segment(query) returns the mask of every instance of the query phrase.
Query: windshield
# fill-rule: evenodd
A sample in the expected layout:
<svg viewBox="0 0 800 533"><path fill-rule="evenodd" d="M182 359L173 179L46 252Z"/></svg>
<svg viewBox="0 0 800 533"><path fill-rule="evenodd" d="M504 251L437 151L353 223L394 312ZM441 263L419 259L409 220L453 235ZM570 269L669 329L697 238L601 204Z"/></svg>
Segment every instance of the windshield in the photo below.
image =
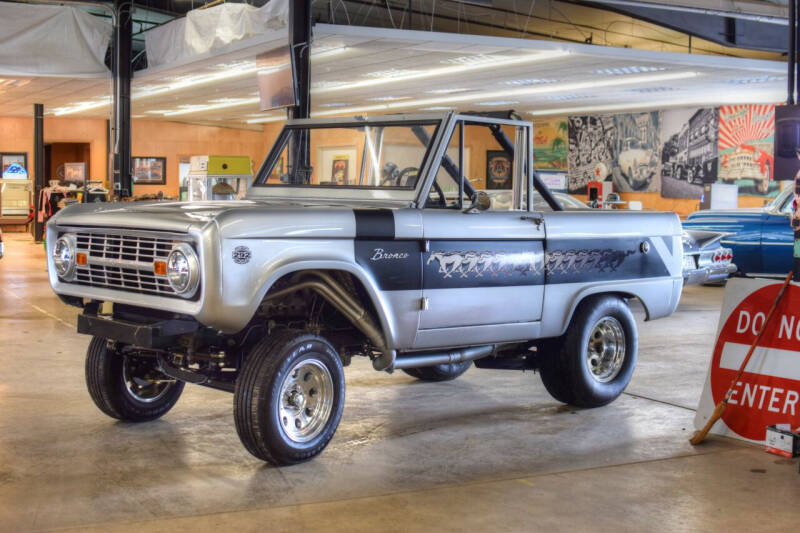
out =
<svg viewBox="0 0 800 533"><path fill-rule="evenodd" d="M393 124L320 125L298 127L294 126L285 128L254 183L258 186L298 186L403 189L414 189L436 133L438 121L428 122Z"/></svg>
<svg viewBox="0 0 800 533"><path fill-rule="evenodd" d="M589 209L589 207L573 197L565 193L556 192L552 192L554 197L565 210L585 209ZM552 211L552 209L540 194L534 192L534 211Z"/></svg>
<svg viewBox="0 0 800 533"><path fill-rule="evenodd" d="M771 211L787 213L791 213L793 205L792 200L793 187L790 187L785 189L774 198L767 206L767 210Z"/></svg>

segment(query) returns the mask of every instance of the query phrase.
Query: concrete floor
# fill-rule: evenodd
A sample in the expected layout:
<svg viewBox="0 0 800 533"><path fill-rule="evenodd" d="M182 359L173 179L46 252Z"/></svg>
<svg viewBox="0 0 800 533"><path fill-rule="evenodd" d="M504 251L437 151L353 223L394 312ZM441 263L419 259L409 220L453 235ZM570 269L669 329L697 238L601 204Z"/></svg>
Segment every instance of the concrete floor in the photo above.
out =
<svg viewBox="0 0 800 533"><path fill-rule="evenodd" d="M302 465L279 469L264 465L244 451L235 432L230 394L189 385L176 407L160 421L138 425L115 422L97 411L84 388L83 364L88 338L74 333L76 309L61 304L47 284L42 247L21 234L5 234L7 256L0 261L0 531L90 530L97 531L217 531L222 527L240 531L346 530L351 531L469 530L534 531L650 531L797 530L800 513L800 479L797 461L778 458L752 446L718 437L695 449L687 441L713 341L723 289L700 287L686 289L679 311L670 318L640 324L640 361L628 391L610 406L592 410L571 409L550 399L536 374L472 369L457 381L441 384L422 384L401 373L390 375L373 372L367 361L357 360L347 369L347 403L337 435L322 456Z"/></svg>

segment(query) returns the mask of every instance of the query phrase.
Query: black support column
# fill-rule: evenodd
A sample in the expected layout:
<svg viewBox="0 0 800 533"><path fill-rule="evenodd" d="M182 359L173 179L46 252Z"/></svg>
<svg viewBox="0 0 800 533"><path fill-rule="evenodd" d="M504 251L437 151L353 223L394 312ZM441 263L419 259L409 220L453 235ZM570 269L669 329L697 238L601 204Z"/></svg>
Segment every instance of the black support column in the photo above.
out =
<svg viewBox="0 0 800 533"><path fill-rule="evenodd" d="M289 15L289 38L293 53L297 87L297 105L291 108L291 118L309 118L310 114L310 62L311 40L311 0L295 0L290 2Z"/></svg>
<svg viewBox="0 0 800 533"><path fill-rule="evenodd" d="M34 201L37 211L34 216L33 231L34 241L39 242L43 241L44 226L38 219L39 200L40 192L47 184L45 182L46 179L44 166L43 115L43 104L34 104L34 159L33 164L34 170L33 185Z"/></svg>
<svg viewBox="0 0 800 533"><path fill-rule="evenodd" d="M311 0L292 0L289 5L289 39L294 61L297 100L297 104L288 110L289 118L301 119L310 117L310 65L312 12L311 11ZM310 179L310 172L304 171L310 166L309 151L309 141L307 133L303 133L300 138L296 139L295 151L296 165L294 175L296 180L304 183Z"/></svg>
<svg viewBox="0 0 800 533"><path fill-rule="evenodd" d="M113 165L112 188L112 193L121 198L132 196L131 161L131 121L130 102L132 70L131 58L132 40L132 19L133 3L127 0L115 0L115 8L117 12L117 22L114 33L115 39L115 48L114 59L112 63L116 101L114 112L114 133L112 140Z"/></svg>

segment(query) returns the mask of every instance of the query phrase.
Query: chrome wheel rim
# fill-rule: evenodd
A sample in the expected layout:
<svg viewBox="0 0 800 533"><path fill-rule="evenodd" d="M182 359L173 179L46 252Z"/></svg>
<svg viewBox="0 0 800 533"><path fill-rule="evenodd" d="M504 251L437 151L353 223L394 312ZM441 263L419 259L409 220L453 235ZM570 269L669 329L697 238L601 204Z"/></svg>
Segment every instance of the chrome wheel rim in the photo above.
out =
<svg viewBox="0 0 800 533"><path fill-rule="evenodd" d="M604 317L595 324L589 336L585 360L592 377L600 383L606 383L612 381L619 373L623 365L626 353L625 346L625 334L621 324L618 320L612 317Z"/></svg>
<svg viewBox="0 0 800 533"><path fill-rule="evenodd" d="M327 367L319 359L306 359L298 363L286 374L281 385L278 413L280 425L284 433L290 440L300 443L307 442L317 437L324 429L331 415L334 398L334 388L332 376Z"/></svg>
<svg viewBox="0 0 800 533"><path fill-rule="evenodd" d="M171 379L164 375L156 369L154 364L149 361L144 360L127 355L123 356L123 378L126 392L134 399L139 402L148 403L155 402L165 396L175 383L175 380Z"/></svg>

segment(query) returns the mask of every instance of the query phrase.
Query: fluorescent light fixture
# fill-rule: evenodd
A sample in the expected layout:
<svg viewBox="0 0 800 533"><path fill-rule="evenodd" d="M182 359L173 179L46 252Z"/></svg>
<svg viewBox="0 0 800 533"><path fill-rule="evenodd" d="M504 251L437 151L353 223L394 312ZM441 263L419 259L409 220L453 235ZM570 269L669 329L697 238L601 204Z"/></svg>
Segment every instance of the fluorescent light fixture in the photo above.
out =
<svg viewBox="0 0 800 533"><path fill-rule="evenodd" d="M213 73L182 77L172 83L157 86L149 85L133 91L130 99L133 101L152 96L177 91L183 89L240 77L255 73L259 71L255 61L244 61L236 63L234 67ZM112 99L108 98L101 101L68 107L58 108L53 112L57 116L72 114L109 105ZM311 60L337 55L349 50L346 46L321 49L311 54Z"/></svg>
<svg viewBox="0 0 800 533"><path fill-rule="evenodd" d="M491 101L477 102L476 105L481 106L509 106L519 104L519 101L515 100L493 100Z"/></svg>
<svg viewBox="0 0 800 533"><path fill-rule="evenodd" d="M80 112L105 106L110 105L111 101L111 97L106 97L99 100L73 103L63 107L57 107L52 110L53 115L57 116L61 116Z"/></svg>
<svg viewBox="0 0 800 533"><path fill-rule="evenodd" d="M605 75L621 75L638 74L652 72L662 71L666 70L666 67L648 66L627 66L625 67L618 67L599 69L593 71L594 74Z"/></svg>
<svg viewBox="0 0 800 533"><path fill-rule="evenodd" d="M450 94L470 91L475 89L465 88L445 88L441 89L436 89L425 91L426 94Z"/></svg>
<svg viewBox="0 0 800 533"><path fill-rule="evenodd" d="M757 84L761 83L782 82L786 80L786 76L762 76L758 77L726 80L726 83L741 85Z"/></svg>
<svg viewBox="0 0 800 533"><path fill-rule="evenodd" d="M174 116L195 113L205 111L255 104L260 102L260 98L241 98L205 105L188 105L180 109L168 111L163 113L163 116Z"/></svg>
<svg viewBox="0 0 800 533"><path fill-rule="evenodd" d="M563 94L552 95L548 95L543 98L547 100L560 101L595 98L599 95L594 95L583 93L561 93Z"/></svg>
<svg viewBox="0 0 800 533"><path fill-rule="evenodd" d="M659 109L673 107L713 107L722 104L753 103L772 103L782 101L785 97L781 90L776 92L755 94L751 93L745 94L740 97L714 97L707 99L699 99L693 100L682 98L678 100L672 100L650 101L634 103L582 106L551 109L532 110L527 113L534 116L547 116L583 113L598 113L616 111Z"/></svg>
<svg viewBox="0 0 800 533"><path fill-rule="evenodd" d="M387 70L377 71L368 73L366 76L371 78L386 79L391 79L403 77L404 78L411 76L418 75L421 71L417 70L405 69L398 69L392 68Z"/></svg>
<svg viewBox="0 0 800 533"><path fill-rule="evenodd" d="M555 79L537 78L525 78L527 79L509 80L501 82L505 85L514 86L530 86L544 84L555 83L559 81Z"/></svg>
<svg viewBox="0 0 800 533"><path fill-rule="evenodd" d="M489 63L493 63L504 60L507 56L476 54L473 55L469 55L451 58L440 61L440 63L445 64L472 65L476 65Z"/></svg>
<svg viewBox="0 0 800 533"><path fill-rule="evenodd" d="M334 109L323 111L312 112L312 117L317 117L337 115L343 114L344 115L354 115L365 112L388 110L389 108L389 104L375 104L375 105L351 107L346 108Z"/></svg>
<svg viewBox="0 0 800 533"><path fill-rule="evenodd" d="M249 119L245 122L248 124L255 124L275 122L284 121L287 117L284 115L268 115L262 117Z"/></svg>
<svg viewBox="0 0 800 533"><path fill-rule="evenodd" d="M396 101L401 100L406 100L412 98L411 96L380 96L378 97L368 98L367 101L384 102Z"/></svg>
<svg viewBox="0 0 800 533"><path fill-rule="evenodd" d="M398 109L413 107L428 107L478 101L505 100L514 97L520 97L536 95L544 95L572 91L630 85L636 85L693 78L698 76L698 72L688 71L680 71L655 74L622 76L598 80L556 84L547 84L510 90L481 92L453 95L441 97L399 101L376 105L347 108L318 112L314 116L345 115L350 115L364 112L377 111L389 112Z"/></svg>
<svg viewBox="0 0 800 533"><path fill-rule="evenodd" d="M440 68L436 68L400 76L384 77L348 83L338 83L334 85L312 88L311 94L319 94L337 91L382 85L400 81L404 82L432 77L458 74L491 68L498 68L509 65L522 64L559 58L569 55L570 51L554 50L519 56L512 57L487 63L481 63L469 65L462 64Z"/></svg>

